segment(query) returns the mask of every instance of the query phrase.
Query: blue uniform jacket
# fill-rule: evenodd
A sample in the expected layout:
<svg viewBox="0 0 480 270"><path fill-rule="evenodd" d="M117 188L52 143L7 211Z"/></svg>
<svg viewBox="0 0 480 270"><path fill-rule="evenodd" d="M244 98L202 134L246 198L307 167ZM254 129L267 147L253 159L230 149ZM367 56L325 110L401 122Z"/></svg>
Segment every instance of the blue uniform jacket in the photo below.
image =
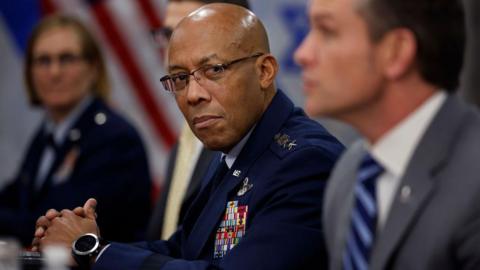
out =
<svg viewBox="0 0 480 270"><path fill-rule="evenodd" d="M150 198L151 180L144 147L138 134L132 126L98 99L94 99L69 130L67 138L59 148L58 154L41 190L34 190L34 183L45 143L45 133L42 126L38 131L29 147L18 175L13 182L0 192L0 235L9 235L18 237L25 246L31 243L37 218L51 208L61 209L81 206L88 198L93 197L98 200L98 223L101 231L106 237L120 241L135 241L140 239L147 222L151 206ZM125 219L125 212L136 212L136 218Z"/></svg>
<svg viewBox="0 0 480 270"><path fill-rule="evenodd" d="M272 102L256 126L241 152L215 192L204 206L198 204L201 193L208 192L205 181L199 196L187 213L182 227L167 241L144 242L131 245L112 243L99 258L95 264L93 269L173 269L273 269L320 269L326 265L326 257L323 240L321 223L322 201L326 181L335 162L343 149L342 145L320 125L307 117L301 109L293 107L293 103L279 90ZM211 168L204 179L210 179L212 172Z"/></svg>

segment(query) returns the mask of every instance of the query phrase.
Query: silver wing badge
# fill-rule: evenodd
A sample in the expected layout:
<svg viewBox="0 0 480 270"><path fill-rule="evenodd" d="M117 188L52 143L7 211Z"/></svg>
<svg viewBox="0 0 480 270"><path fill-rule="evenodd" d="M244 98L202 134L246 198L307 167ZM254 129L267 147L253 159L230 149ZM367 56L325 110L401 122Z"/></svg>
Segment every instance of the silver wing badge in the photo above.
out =
<svg viewBox="0 0 480 270"><path fill-rule="evenodd" d="M249 183L249 179L247 176L243 181L243 183L240 189L238 190L237 195L238 196L242 196L247 192L253 187L253 184Z"/></svg>

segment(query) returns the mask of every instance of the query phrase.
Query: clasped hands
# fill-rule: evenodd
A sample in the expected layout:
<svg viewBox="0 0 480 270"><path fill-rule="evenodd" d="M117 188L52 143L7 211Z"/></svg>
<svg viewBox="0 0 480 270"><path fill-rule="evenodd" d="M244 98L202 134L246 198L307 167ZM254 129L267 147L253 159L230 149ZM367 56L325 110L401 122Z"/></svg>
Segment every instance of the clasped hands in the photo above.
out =
<svg viewBox="0 0 480 270"><path fill-rule="evenodd" d="M94 199L90 199L85 202L84 207L78 207L72 210L65 209L60 211L53 209L48 210L45 215L38 218L36 223L36 227L33 241L32 242L32 251L38 251L49 245L59 245L64 246L70 250L73 242L81 236L87 233L93 233L100 237L100 233L96 221L96 214L95 209L97 205L97 201Z"/></svg>

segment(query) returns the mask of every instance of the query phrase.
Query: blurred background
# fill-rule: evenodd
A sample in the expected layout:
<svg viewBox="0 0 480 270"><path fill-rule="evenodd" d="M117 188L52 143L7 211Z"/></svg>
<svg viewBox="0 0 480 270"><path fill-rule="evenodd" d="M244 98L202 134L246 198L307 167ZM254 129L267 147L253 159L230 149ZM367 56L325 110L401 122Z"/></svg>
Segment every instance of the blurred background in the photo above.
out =
<svg viewBox="0 0 480 270"><path fill-rule="evenodd" d="M12 1L2 0L0 4L0 188L12 178L20 165L22 155L42 116L40 112L30 107L27 101L23 78L23 56L29 34L32 28L41 17L52 12L59 12L78 16L91 28L102 45L103 52L107 59L109 75L112 82L112 98L113 106L131 121L139 129L147 146L151 169L158 187L162 185L168 152L175 141L181 126L181 115L171 95L163 91L158 79L165 74L163 67L164 57L162 47L152 40L150 30L161 27L165 9L165 1L161 0L16 0ZM309 29L306 11L307 0L251 0L252 10L263 20L269 34L273 54L278 58L281 66L277 82L279 88L283 89L294 101L297 105L302 106L303 100L299 67L293 61L293 52ZM470 101L478 104L480 96L477 90L480 84L480 59L478 55L478 42L480 0L464 0L467 10L467 18L468 30L470 34L460 94ZM355 132L347 126L330 120L318 119L347 145L357 136Z"/></svg>

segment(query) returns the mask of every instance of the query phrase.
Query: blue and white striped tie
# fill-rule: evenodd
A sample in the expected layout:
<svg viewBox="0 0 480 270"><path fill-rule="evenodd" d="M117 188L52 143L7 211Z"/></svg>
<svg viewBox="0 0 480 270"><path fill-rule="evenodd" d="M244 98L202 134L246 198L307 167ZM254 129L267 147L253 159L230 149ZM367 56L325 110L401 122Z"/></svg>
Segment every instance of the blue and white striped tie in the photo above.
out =
<svg viewBox="0 0 480 270"><path fill-rule="evenodd" d="M343 258L344 270L365 270L369 269L369 260L371 249L373 245L375 235L378 207L377 209L375 182L378 176L383 172L383 168L367 153L360 166L354 192L354 206L352 212L350 229L347 238L347 243Z"/></svg>

